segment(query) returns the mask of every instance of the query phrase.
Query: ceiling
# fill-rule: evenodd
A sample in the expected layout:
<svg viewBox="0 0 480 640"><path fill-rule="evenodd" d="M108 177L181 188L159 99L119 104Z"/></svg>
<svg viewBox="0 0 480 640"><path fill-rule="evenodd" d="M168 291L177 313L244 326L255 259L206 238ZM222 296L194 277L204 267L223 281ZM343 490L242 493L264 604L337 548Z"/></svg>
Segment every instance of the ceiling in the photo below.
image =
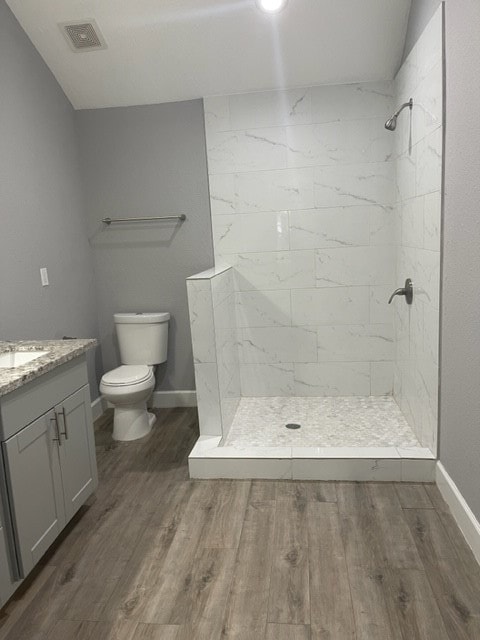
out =
<svg viewBox="0 0 480 640"><path fill-rule="evenodd" d="M277 88L391 79L401 61L411 0L290 0L283 11L275 15L262 14L252 0L92 0L6 0L9 6L52 71L75 108L80 109L157 103L190 99L211 95L235 93ZM109 45L106 50L78 53L71 51L57 23L94 18Z"/></svg>

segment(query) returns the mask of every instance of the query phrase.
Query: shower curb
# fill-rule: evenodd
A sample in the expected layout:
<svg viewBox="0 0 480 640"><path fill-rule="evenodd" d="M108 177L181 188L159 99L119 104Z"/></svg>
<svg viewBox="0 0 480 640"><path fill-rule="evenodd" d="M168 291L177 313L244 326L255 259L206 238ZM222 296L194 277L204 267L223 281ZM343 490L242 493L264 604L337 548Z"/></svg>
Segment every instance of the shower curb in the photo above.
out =
<svg viewBox="0 0 480 640"><path fill-rule="evenodd" d="M221 445L222 437L201 436L197 441L189 457L189 467L190 477L200 479L288 479L334 481L379 481L412 482L435 482L436 457L428 449L418 448L405 449L393 447L336 448L308 447L262 447L238 448Z"/></svg>

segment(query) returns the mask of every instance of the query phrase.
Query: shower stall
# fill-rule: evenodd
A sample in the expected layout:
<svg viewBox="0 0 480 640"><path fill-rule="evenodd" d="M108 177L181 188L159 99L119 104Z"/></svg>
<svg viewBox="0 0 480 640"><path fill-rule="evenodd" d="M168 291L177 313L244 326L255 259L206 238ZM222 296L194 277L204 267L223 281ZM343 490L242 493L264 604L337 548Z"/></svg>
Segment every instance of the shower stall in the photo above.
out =
<svg viewBox="0 0 480 640"><path fill-rule="evenodd" d="M278 477L368 480L432 480L437 444L438 366L440 278L440 244L443 147L443 74L442 11L440 7L392 82L333 85L205 98L205 117L212 220L216 267L187 279L201 436L190 457L190 473L197 477Z"/></svg>

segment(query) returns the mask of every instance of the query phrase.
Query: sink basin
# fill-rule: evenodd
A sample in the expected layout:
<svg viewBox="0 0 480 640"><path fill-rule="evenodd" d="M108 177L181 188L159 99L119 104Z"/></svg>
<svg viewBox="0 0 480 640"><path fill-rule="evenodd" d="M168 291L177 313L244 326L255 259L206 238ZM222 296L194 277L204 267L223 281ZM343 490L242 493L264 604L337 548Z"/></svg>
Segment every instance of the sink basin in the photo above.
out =
<svg viewBox="0 0 480 640"><path fill-rule="evenodd" d="M0 368L15 368L26 364L47 354L47 351L9 351L11 352L0 353Z"/></svg>

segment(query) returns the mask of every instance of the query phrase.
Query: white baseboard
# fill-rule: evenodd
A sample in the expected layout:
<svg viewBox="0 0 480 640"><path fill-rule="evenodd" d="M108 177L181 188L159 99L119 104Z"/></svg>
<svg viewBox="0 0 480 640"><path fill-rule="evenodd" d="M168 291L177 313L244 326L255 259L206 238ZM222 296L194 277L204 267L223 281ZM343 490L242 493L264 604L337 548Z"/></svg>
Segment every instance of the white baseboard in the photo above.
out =
<svg viewBox="0 0 480 640"><path fill-rule="evenodd" d="M436 483L444 499L450 508L451 512L463 535L478 562L480 563L480 524L468 505L458 488L445 469L442 463L438 461L436 469Z"/></svg>
<svg viewBox="0 0 480 640"><path fill-rule="evenodd" d="M93 418L94 422L95 421L102 416L107 406L107 404L103 397L99 396L98 398L91 403Z"/></svg>
<svg viewBox="0 0 480 640"><path fill-rule="evenodd" d="M154 391L151 400L151 406L154 408L194 407L197 407L196 391L182 390L180 391Z"/></svg>

